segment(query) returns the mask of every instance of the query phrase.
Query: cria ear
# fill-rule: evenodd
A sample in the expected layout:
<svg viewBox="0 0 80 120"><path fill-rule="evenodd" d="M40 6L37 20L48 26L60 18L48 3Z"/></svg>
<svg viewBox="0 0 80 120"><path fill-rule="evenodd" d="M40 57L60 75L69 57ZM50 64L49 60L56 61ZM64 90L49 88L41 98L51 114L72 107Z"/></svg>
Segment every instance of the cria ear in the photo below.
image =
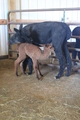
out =
<svg viewBox="0 0 80 120"><path fill-rule="evenodd" d="M51 45L49 44L45 44L45 47L49 47Z"/></svg>
<svg viewBox="0 0 80 120"><path fill-rule="evenodd" d="M50 46L50 49L54 48L52 47L54 46Z"/></svg>
<svg viewBox="0 0 80 120"><path fill-rule="evenodd" d="M54 45L50 44L50 49L54 47L52 46Z"/></svg>
<svg viewBox="0 0 80 120"><path fill-rule="evenodd" d="M19 30L15 28L14 27L14 30L16 33L21 31Z"/></svg>

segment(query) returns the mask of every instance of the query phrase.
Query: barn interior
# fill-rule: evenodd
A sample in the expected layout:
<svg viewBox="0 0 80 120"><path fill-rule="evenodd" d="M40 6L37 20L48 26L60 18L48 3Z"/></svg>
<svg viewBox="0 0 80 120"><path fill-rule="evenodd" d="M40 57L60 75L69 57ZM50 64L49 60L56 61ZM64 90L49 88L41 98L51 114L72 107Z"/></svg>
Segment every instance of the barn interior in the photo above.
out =
<svg viewBox="0 0 80 120"><path fill-rule="evenodd" d="M72 53L70 53L71 59L77 63L77 65L72 65L72 71L70 76L66 78L65 74L67 70L66 67L63 76L59 79L55 79L55 77L59 71L59 64L58 60L55 55L50 56L47 60L39 61L40 65L40 69L43 75L44 76L39 79L41 80L37 80L35 76L35 71L30 75L27 74L29 70L28 66L26 70L26 75L23 74L19 66L18 69L19 74L18 78L15 74L14 67L14 63L17 58L17 54L16 50L17 44L12 45L12 47L9 43L8 45L10 37L14 34L14 28L19 28L19 27L21 23L25 26L27 24L36 22L34 23L45 21L58 21L67 23L72 31L75 27L80 26L80 15L79 17L80 9L80 1L78 0L75 1L71 0L64 0L64 2L61 0L56 0L56 4L54 0L34 0L34 3L32 3L32 0L2 0L0 6L0 12L1 10L0 19L0 120L80 120L80 62L78 56L76 56L76 60L72 59ZM79 38L80 36L73 36L68 40L69 44L71 42L75 43L77 37ZM75 49L71 47L69 47L69 49Z"/></svg>

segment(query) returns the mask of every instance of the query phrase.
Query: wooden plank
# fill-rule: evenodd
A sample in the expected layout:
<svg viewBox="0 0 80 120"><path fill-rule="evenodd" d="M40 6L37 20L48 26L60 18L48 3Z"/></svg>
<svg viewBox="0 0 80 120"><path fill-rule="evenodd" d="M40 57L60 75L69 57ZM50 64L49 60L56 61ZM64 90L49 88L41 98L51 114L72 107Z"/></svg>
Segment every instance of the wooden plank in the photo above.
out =
<svg viewBox="0 0 80 120"><path fill-rule="evenodd" d="M72 34L71 38L79 38L80 40L80 36L73 36Z"/></svg>
<svg viewBox="0 0 80 120"><path fill-rule="evenodd" d="M0 19L0 25L7 25L7 19Z"/></svg>
<svg viewBox="0 0 80 120"><path fill-rule="evenodd" d="M80 22L66 22L66 24L71 25L80 25Z"/></svg>
<svg viewBox="0 0 80 120"><path fill-rule="evenodd" d="M19 19L12 21L8 22L8 24L27 24L32 23L43 22L45 20L17 20Z"/></svg>
<svg viewBox="0 0 80 120"><path fill-rule="evenodd" d="M32 22L30 23L37 22L43 22L45 20L18 20L17 18L16 22Z"/></svg>
<svg viewBox="0 0 80 120"><path fill-rule="evenodd" d="M22 24L29 23L35 23L40 22L47 21L49 20L22 20L16 19L16 20L8 22L8 24L19 24L24 23ZM66 22L66 24L71 25L80 25L80 22ZM60 22L59 20L58 22ZM51 21L52 21L52 20L51 19Z"/></svg>

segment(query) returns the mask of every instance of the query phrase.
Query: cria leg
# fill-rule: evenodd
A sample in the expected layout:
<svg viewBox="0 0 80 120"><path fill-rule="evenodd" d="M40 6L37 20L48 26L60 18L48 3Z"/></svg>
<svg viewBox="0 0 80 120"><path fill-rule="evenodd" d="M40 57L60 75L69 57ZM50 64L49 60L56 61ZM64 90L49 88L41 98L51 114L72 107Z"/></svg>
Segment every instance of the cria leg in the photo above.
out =
<svg viewBox="0 0 80 120"><path fill-rule="evenodd" d="M18 75L18 67L19 63L20 63L27 57L25 56L21 57L23 58L18 57L17 60L16 59L14 64L15 66L15 73L17 77Z"/></svg>

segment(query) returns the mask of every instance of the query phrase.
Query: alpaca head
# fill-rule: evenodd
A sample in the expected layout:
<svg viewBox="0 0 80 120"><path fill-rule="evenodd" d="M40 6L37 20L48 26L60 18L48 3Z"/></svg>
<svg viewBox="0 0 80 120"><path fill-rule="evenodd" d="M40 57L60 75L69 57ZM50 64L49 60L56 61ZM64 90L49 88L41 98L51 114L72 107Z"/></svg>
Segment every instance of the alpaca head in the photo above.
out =
<svg viewBox="0 0 80 120"><path fill-rule="evenodd" d="M51 44L47 44L45 45L44 46L44 51L46 52L50 52L48 53L53 52L54 52L54 49L52 45Z"/></svg>

